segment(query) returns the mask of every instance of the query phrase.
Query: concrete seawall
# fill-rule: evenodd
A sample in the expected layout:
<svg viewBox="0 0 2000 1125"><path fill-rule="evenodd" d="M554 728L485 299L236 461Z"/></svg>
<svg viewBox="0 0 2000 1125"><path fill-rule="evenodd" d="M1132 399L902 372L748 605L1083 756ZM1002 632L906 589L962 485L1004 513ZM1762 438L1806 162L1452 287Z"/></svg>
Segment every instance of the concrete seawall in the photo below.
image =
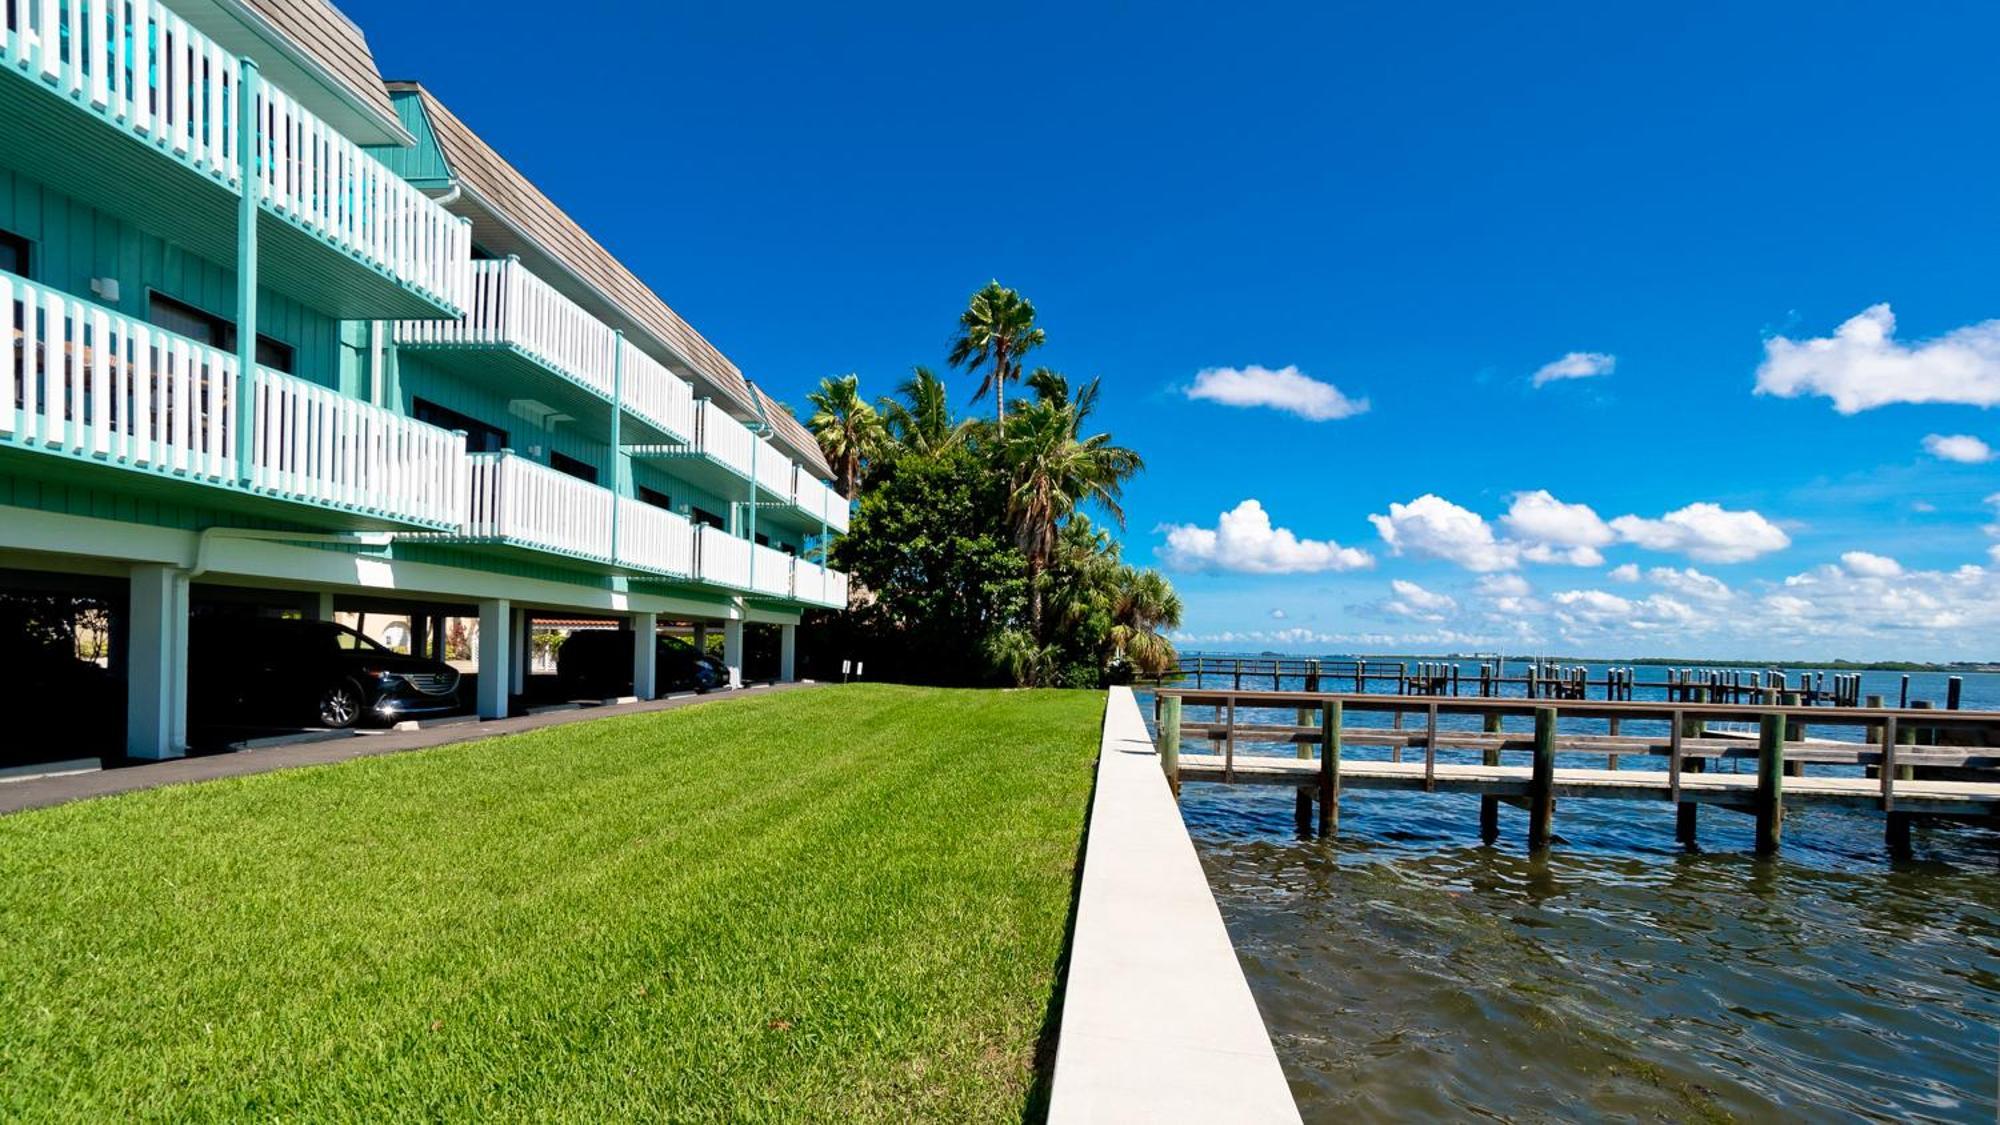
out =
<svg viewBox="0 0 2000 1125"><path fill-rule="evenodd" d="M1108 697L1048 1114L1050 1122L1299 1122L1298 1111L1130 688L1116 687Z"/></svg>

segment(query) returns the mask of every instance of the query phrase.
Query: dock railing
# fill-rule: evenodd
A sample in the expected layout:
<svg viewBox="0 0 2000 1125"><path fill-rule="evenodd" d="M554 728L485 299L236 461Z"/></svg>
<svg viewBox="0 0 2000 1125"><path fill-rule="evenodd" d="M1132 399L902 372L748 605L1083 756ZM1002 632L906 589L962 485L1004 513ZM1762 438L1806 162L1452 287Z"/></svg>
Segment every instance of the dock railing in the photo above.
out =
<svg viewBox="0 0 2000 1125"><path fill-rule="evenodd" d="M1758 852L1778 850L1785 804L1830 803L1878 810L1888 817L1890 846L1907 848L1910 813L1974 818L2000 815L2000 712L1936 709L1919 700L1908 708L1807 706L1791 694L1771 703L1692 701L1579 700L1558 705L1540 698L1214 689L1179 686L1156 690L1155 713L1169 780L1288 785L1299 788L1302 825L1307 801L1317 799L1319 831L1335 829L1342 786L1481 794L1481 835L1490 843L1496 835L1499 803L1520 803L1530 811L1529 846L1547 846L1556 795L1668 801L1678 806L1681 842L1694 843L1696 806L1705 803L1756 814ZM1556 754L1605 756L1605 769L1557 768ZM1713 773L1711 764L1754 759L1756 777ZM1620 769L1620 757L1664 757L1665 770ZM1755 742L1713 728L1724 722L1755 722L1759 732ZM1358 746L1387 750L1387 761L1343 761L1343 753ZM1242 753L1238 744L1296 746L1296 755ZM1808 737L1808 727L1858 732L1858 741ZM1847 766L1844 776L1805 773L1808 766ZM1207 742L1208 754L1187 753L1188 742ZM1529 755L1526 766L1505 764L1507 754ZM1353 723L1363 714L1383 717L1374 726ZM1421 749L1422 763L1404 762L1405 753Z"/></svg>

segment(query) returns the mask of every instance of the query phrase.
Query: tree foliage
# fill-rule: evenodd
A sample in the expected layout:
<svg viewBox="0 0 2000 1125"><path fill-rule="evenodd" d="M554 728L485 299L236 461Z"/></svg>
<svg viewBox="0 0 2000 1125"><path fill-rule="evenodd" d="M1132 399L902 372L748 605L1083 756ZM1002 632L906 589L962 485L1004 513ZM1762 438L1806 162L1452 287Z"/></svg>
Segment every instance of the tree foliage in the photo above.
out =
<svg viewBox="0 0 2000 1125"><path fill-rule="evenodd" d="M922 365L870 414L880 429L851 423L864 406L857 376L826 380L814 397L814 429L836 469L854 466L858 504L849 533L832 547L831 562L851 575L855 591L850 613L813 615L806 643L824 649L822 668L850 658L867 664L869 677L939 683L999 682L1049 686L1096 686L1107 679L1158 673L1172 666L1175 654L1166 634L1180 625L1181 603L1163 576L1125 564L1117 541L1091 521L1091 508L1122 527L1122 487L1144 467L1140 455L1087 425L1101 393L1097 379L1075 386L1059 372L1040 366L1024 379L1034 397L999 407L1002 384L1020 379L1020 356L1044 342L1030 303L995 283L975 294L951 353L951 363L985 372L979 396L995 388L997 422L955 419L943 381Z"/></svg>

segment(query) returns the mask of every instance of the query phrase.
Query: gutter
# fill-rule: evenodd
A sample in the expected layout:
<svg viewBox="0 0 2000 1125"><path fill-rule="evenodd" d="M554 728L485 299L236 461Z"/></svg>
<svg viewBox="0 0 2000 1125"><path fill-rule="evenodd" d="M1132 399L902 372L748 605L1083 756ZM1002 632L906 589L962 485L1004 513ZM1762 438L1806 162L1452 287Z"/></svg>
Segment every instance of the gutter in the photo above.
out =
<svg viewBox="0 0 2000 1125"><path fill-rule="evenodd" d="M748 577L752 595L756 593L755 585L757 557L755 547L758 506L757 493L759 485L757 470L757 460L763 441L753 440L748 498L748 518L746 539L751 544L750 563ZM772 429L763 405L763 396L754 385L746 379L758 416L757 423L745 425L755 439L761 439L770 436Z"/></svg>

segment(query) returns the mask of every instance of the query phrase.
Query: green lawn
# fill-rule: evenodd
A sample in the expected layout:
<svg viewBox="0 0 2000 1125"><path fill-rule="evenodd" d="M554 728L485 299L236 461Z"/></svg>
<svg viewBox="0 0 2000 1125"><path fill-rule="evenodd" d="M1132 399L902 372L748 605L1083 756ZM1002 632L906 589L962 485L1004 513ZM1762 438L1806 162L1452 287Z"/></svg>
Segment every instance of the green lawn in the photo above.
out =
<svg viewBox="0 0 2000 1125"><path fill-rule="evenodd" d="M1001 1119L1021 1116L1062 948L1102 706L1098 693L950 691L859 684L768 695L314 768L145 792L0 818L0 1118L160 1117L690 1119Z"/></svg>

